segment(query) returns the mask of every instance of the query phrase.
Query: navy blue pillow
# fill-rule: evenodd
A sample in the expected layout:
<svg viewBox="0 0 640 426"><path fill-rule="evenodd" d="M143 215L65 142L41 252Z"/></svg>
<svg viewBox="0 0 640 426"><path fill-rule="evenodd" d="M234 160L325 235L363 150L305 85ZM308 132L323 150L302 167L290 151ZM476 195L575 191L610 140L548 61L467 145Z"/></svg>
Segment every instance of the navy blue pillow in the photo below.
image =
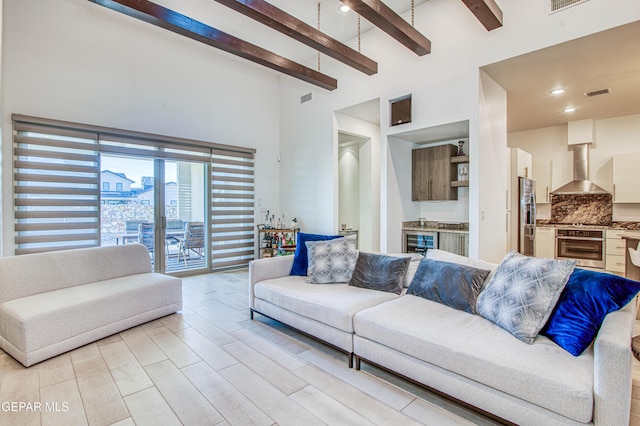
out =
<svg viewBox="0 0 640 426"><path fill-rule="evenodd" d="M297 235L296 249L294 255L294 259L290 274L290 275L307 276L308 261L308 257L306 243L308 241L324 241L344 237L341 235L329 235L311 234L299 232Z"/></svg>
<svg viewBox="0 0 640 426"><path fill-rule="evenodd" d="M568 281L547 323L540 333L546 336L573 355L578 356L592 343L606 315L622 308L631 301L640 290L640 282L631 280L611 274L575 268Z"/></svg>

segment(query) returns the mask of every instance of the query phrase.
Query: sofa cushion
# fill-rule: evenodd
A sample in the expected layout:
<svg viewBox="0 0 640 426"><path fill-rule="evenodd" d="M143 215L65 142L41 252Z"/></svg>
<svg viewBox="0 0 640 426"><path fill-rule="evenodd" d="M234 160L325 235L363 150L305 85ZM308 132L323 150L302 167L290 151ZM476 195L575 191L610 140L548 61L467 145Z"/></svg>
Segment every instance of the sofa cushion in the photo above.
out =
<svg viewBox="0 0 640 426"><path fill-rule="evenodd" d="M153 310L181 300L181 282L179 278L153 273L144 273L72 287L25 297L0 304L0 334L20 350L28 353L103 326L144 312Z"/></svg>
<svg viewBox="0 0 640 426"><path fill-rule="evenodd" d="M576 268L571 275L550 318L541 333L549 338L573 355L580 355L591 343L594 339L607 314L620 309L627 305L635 296L640 289L640 282L631 280L607 273Z"/></svg>
<svg viewBox="0 0 640 426"><path fill-rule="evenodd" d="M403 288L406 273L411 260L409 257L398 257L372 253L360 252L358 256L354 272L348 285L352 286L400 294Z"/></svg>
<svg viewBox="0 0 640 426"><path fill-rule="evenodd" d="M356 262L357 257L356 244L356 235L343 238L324 241L307 241L308 262L307 283L321 284L344 282L348 282L351 278Z"/></svg>
<svg viewBox="0 0 640 426"><path fill-rule="evenodd" d="M593 351L588 351L575 358L544 336L538 336L532 346L512 337L507 331L480 316L466 313L429 300L410 295L406 295L360 312L353 317L355 334L460 375L580 422L591 422L593 408L594 366Z"/></svg>
<svg viewBox="0 0 640 426"><path fill-rule="evenodd" d="M472 314L476 312L476 300L486 278L491 271L465 265L428 259L424 259L419 266L407 293L428 299Z"/></svg>
<svg viewBox="0 0 640 426"><path fill-rule="evenodd" d="M563 290L576 263L574 260L557 260L528 257L512 251L505 256L491 280L477 298L477 310L479 314L502 327L524 342L531 344L547 321Z"/></svg>
<svg viewBox="0 0 640 426"><path fill-rule="evenodd" d="M128 244L124 245L67 250L16 256L0 257L0 303L36 294L127 276L134 274L147 273L152 271L149 253L142 244Z"/></svg>
<svg viewBox="0 0 640 426"><path fill-rule="evenodd" d="M289 275L305 276L307 275L308 263L308 256L306 242L309 241L323 241L344 237L341 235L331 235L311 234L299 232L297 235L296 249L294 255L293 264Z"/></svg>
<svg viewBox="0 0 640 426"><path fill-rule="evenodd" d="M254 288L256 298L265 300L273 304L302 316L307 317L347 332L353 332L353 326L352 319L354 314L362 310L396 298L396 294L371 290L350 286L345 283L326 285L317 285L306 283L304 277L294 276L285 277L267 280L257 283Z"/></svg>

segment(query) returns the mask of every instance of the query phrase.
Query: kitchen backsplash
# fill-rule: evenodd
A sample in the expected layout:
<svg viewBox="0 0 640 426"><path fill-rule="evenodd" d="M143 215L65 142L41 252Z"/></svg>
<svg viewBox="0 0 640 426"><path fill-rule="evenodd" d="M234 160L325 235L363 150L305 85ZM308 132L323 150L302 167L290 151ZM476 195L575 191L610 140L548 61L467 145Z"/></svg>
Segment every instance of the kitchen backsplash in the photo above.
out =
<svg viewBox="0 0 640 426"><path fill-rule="evenodd" d="M551 218L549 222L559 224L574 224L595 225L610 226L612 222L613 209L612 198L611 194L583 194L581 195L552 195L551 202Z"/></svg>

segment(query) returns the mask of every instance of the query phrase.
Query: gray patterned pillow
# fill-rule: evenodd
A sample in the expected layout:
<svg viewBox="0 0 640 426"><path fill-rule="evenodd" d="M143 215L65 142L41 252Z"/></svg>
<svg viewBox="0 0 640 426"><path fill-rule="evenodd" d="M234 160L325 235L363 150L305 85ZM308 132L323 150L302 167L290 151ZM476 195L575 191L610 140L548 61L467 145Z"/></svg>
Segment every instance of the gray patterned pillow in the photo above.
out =
<svg viewBox="0 0 640 426"><path fill-rule="evenodd" d="M357 260L356 241L356 235L325 241L308 241L306 244L308 255L308 269L306 282L315 284L349 282L350 280Z"/></svg>
<svg viewBox="0 0 640 426"><path fill-rule="evenodd" d="M478 296L476 307L478 314L495 323L526 343L532 344L540 329L544 326L552 312L574 268L576 262L571 260L555 260L542 258L528 257L512 251L507 254L496 270L494 276Z"/></svg>

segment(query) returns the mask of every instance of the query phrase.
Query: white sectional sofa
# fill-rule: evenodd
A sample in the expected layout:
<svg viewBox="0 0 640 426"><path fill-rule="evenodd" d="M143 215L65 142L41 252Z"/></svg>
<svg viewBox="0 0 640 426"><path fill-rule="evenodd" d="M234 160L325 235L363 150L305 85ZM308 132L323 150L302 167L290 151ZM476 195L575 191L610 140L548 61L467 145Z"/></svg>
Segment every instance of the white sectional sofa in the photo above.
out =
<svg viewBox="0 0 640 426"><path fill-rule="evenodd" d="M181 279L152 272L149 253L144 246L135 243L119 246L61 251L0 258L0 347L27 367L49 358L129 328L175 312L182 309Z"/></svg>
<svg viewBox="0 0 640 426"><path fill-rule="evenodd" d="M384 368L505 421L521 425L628 425L631 395L631 357L630 344L635 318L635 303L629 303L625 308L607 315L594 344L581 355L574 357L546 337L539 334L532 345L526 344L492 322L480 316L457 310L436 302L404 293L399 295L340 284L321 285L305 283L305 276L289 276L293 260L291 256L253 261L249 268L251 314L260 313L333 345L354 357L358 369L362 360ZM427 258L495 269L495 265L430 249ZM411 280L410 272L404 283Z"/></svg>

